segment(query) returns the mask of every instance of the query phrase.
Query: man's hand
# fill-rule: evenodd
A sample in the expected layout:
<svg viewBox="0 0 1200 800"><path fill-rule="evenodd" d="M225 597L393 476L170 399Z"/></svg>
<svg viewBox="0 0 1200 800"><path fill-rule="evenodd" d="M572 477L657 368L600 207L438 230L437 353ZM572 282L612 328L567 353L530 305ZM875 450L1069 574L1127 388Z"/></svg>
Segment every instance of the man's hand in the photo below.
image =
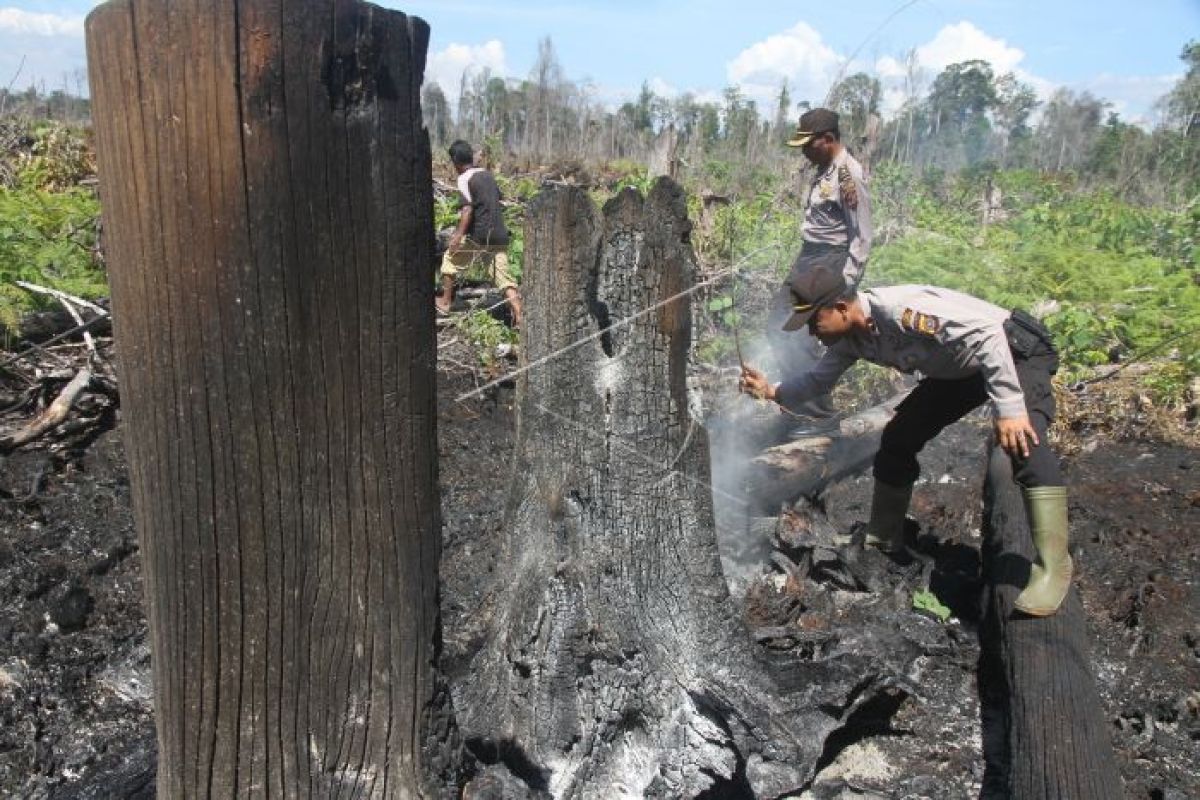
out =
<svg viewBox="0 0 1200 800"><path fill-rule="evenodd" d="M763 373L747 365L743 365L741 377L739 383L739 390L757 399L775 400L775 389L768 381Z"/></svg>
<svg viewBox="0 0 1200 800"><path fill-rule="evenodd" d="M463 237L461 233L455 232L450 238L448 244L448 252L455 252L460 248Z"/></svg>
<svg viewBox="0 0 1200 800"><path fill-rule="evenodd" d="M1035 446L1039 444L1038 436L1029 419L1025 414L1019 417L997 417L995 424L996 436L1001 447L1012 457L1029 458L1030 442Z"/></svg>

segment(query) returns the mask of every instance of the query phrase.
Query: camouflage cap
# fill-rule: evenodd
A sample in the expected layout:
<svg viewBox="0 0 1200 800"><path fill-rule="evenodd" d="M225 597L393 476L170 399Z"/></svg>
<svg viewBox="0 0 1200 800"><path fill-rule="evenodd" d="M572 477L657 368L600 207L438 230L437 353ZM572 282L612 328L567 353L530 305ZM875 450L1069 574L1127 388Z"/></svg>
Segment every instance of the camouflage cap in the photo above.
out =
<svg viewBox="0 0 1200 800"><path fill-rule="evenodd" d="M805 112L800 118L798 127L792 139L786 142L789 147L803 147L816 136L828 132L839 132L839 116L834 112L825 108L816 108Z"/></svg>

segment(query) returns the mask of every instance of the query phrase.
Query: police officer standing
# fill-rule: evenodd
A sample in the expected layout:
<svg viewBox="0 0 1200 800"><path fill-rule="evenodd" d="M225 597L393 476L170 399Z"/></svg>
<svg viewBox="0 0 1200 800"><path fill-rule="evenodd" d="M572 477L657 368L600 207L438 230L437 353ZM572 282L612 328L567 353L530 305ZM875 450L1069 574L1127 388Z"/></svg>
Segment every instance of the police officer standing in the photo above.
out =
<svg viewBox="0 0 1200 800"><path fill-rule="evenodd" d="M997 440L1013 461L1015 481L1021 486L1038 559L1029 581L1014 605L1034 617L1054 614L1067 593L1073 570L1068 552L1067 493L1057 459L1047 444L1047 430L1056 413L1050 380L1059 363L1048 330L1023 311L1010 312L964 293L931 286L907 285L859 291L847 285L842 272L821 266L792 270L788 284L793 309L784 330L806 329L829 348L812 370L773 386L758 369L744 367L740 389L794 410L811 397L827 394L842 374L859 359L923 375L883 431L873 470L875 481L866 543L892 553L903 551L903 523L919 471L917 453L944 428L988 400L992 402Z"/></svg>
<svg viewBox="0 0 1200 800"><path fill-rule="evenodd" d="M796 132L786 145L798 148L817 170L809 186L802 228L802 248L792 267L793 273L824 265L842 273L848 286L856 287L862 278L870 252L872 235L870 199L861 166L841 144L838 115L829 109L815 108L802 115ZM785 286L773 303L768 322L768 333L777 361L786 376L799 374L813 366L820 357L822 348L812 336L777 338L775 333L790 314L789 292ZM831 417L834 412L828 396L811 399L796 412L814 418Z"/></svg>

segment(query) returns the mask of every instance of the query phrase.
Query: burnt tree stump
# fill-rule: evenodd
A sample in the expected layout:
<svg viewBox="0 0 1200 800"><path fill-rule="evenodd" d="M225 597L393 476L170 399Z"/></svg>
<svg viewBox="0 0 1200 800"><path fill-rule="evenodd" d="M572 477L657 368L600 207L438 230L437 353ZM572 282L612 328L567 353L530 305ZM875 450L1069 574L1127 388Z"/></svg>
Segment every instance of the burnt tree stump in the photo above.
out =
<svg viewBox="0 0 1200 800"><path fill-rule="evenodd" d="M985 589L979 677L986 768L981 796L987 798L1018 798L1022 800L1114 800L1122 796L1121 784L1097 687L1090 667L1085 616L1074 586L1056 615L1043 618L1030 617L1014 609L1013 602L1028 579L1030 563L1035 556L1021 493L1013 479L1009 457L999 448L992 447L985 486L983 565Z"/></svg>
<svg viewBox="0 0 1200 800"><path fill-rule="evenodd" d="M759 658L722 575L713 520L707 436L689 408L686 374L690 343L690 297L694 267L684 193L665 177L644 198L632 189L617 195L599 214L584 190L554 189L536 198L527 214L524 353L518 389L518 436L504 541L495 570L502 584L474 618L481 646L472 664L453 680L455 707L469 746L482 761L520 777L531 795L562 797L692 797L711 790L718 796L773 797L800 790L810 779L828 733L839 724L838 717L810 696L820 678L793 672L788 690L777 687ZM841 686L846 691L863 678L858 674ZM506 791L485 796L527 796Z"/></svg>
<svg viewBox="0 0 1200 800"><path fill-rule="evenodd" d="M153 661L160 797L410 797L439 795L447 785L449 716L436 676L439 513L435 432L435 351L430 272L433 227L430 152L419 101L428 37L424 21L352 0L243 0L216 4L112 0L88 16L87 43L133 498L142 551Z"/></svg>

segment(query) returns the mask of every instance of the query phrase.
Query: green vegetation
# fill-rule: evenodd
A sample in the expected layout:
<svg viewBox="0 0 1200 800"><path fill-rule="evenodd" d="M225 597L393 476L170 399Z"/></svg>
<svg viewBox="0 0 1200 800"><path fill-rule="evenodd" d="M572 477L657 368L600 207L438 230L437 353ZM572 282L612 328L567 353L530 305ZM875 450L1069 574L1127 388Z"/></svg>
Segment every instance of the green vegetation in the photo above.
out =
<svg viewBox="0 0 1200 800"><path fill-rule="evenodd" d="M95 298L107 294L106 276L96 257L99 205L94 190L78 183L94 174L90 151L83 130L45 122L37 124L7 125L0 130L1 134L24 145L8 152L0 163L0 326L14 329L23 313L48 305L47 299L24 291L14 284L19 280L40 284L86 298Z"/></svg>
<svg viewBox="0 0 1200 800"><path fill-rule="evenodd" d="M471 344L483 367L491 367L496 364L498 357L498 348L502 345L513 345L517 343L517 333L482 309L478 309L457 317L454 322L455 327Z"/></svg>
<svg viewBox="0 0 1200 800"><path fill-rule="evenodd" d="M941 602L937 596L931 591L924 589L913 592L912 605L915 610L928 612L940 621L944 623L948 621L952 614L951 610Z"/></svg>
<svg viewBox="0 0 1200 800"><path fill-rule="evenodd" d="M1024 307L1042 316L1057 336L1066 370L1072 377L1099 365L1152 357L1158 369L1145 382L1156 401L1177 402L1200 369L1200 130L1193 113L1200 90L1200 42L1183 50L1184 75L1162 101L1163 122L1152 132L1122 121L1101 98L1061 91L1042 103L1027 85L976 60L948 66L922 95L914 92L881 126L870 163L876 239L866 285L917 282L961 289L1007 307ZM694 245L704 278L729 276L696 295L698 352L702 361L727 364L735 357L733 329L742 328L742 347L754 347L767 295L785 273L800 245L802 158L780 146L794 122L797 103L784 85L770 119L734 86L713 103L685 95L669 100L644 87L637 99L616 110L590 106L579 89L564 78L548 40L540 47L541 70L524 83L482 74L463 87L455 119L436 84L425 87L427 121L439 157L449 137L473 140L498 176L511 233L510 264L516 278L524 271L524 211L548 174L590 186L598 204L627 187L646 192L652 183L644 163L656 137L668 123L676 128L682 182L688 190ZM84 128L61 122L32 122L24 115L0 121L0 323L12 327L20 314L48 302L14 286L25 279L90 298L106 293L104 271L97 255L98 211L91 146ZM857 147L880 109L880 81L861 73L848 76L832 89L828 101L842 113L845 140ZM459 327L487 355L505 340L492 320L469 315ZM8 98L26 115L41 107L83 113L87 106L28 93ZM458 200L451 192L434 201L438 228L456 224Z"/></svg>
<svg viewBox="0 0 1200 800"><path fill-rule="evenodd" d="M906 199L901 214L909 220L899 237L876 248L872 258L869 283L928 283L966 291L1004 306L1039 310L1056 337L1066 365L1073 369L1124 360L1178 341L1192 373L1200 373L1195 344L1185 341L1188 332L1200 332L1200 285L1195 281L1200 205L1195 202L1178 211L1142 208L1121 201L1105 190L1082 191L1057 179L1022 171L996 172L984 179L964 173L935 188L906 176L889 175L879 183L884 193L902 191ZM985 227L980 221L979 204L984 180L990 180L1004 193L1003 218ZM895 197L884 200L897 206Z"/></svg>

